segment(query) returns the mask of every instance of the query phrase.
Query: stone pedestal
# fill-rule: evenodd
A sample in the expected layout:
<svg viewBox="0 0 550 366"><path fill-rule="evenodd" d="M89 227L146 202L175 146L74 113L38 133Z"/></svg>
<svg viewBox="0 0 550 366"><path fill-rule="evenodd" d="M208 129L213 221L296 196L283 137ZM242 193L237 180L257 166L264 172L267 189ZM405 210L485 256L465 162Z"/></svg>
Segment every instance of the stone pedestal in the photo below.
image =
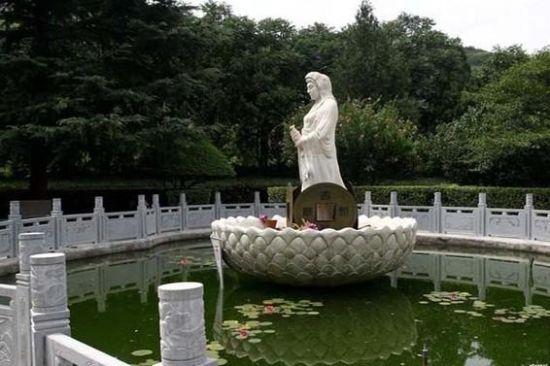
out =
<svg viewBox="0 0 550 366"><path fill-rule="evenodd" d="M215 366L217 361L206 358L206 342L204 321L203 284L191 282L181 282L163 285L158 288L161 344L161 354L162 362L157 365L168 366Z"/></svg>
<svg viewBox="0 0 550 366"><path fill-rule="evenodd" d="M31 256L30 260L31 270L31 279L30 283L31 287L31 320L32 342L33 353L32 356L32 366L40 366L45 365L45 359L46 353L45 349L46 341L46 337L51 334L63 334L70 335L68 302L67 301L67 290L66 275L65 254L61 253L48 253L46 254L38 254Z"/></svg>

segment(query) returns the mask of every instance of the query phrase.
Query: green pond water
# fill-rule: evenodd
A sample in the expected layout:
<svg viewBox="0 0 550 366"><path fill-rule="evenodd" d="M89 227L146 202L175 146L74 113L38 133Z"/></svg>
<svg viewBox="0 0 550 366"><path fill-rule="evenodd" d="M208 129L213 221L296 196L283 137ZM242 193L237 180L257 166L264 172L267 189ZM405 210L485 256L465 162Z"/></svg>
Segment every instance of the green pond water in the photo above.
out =
<svg viewBox="0 0 550 366"><path fill-rule="evenodd" d="M438 252L425 248L415 253L404 270L396 275L383 277L363 284L332 289L309 289L291 288L262 283L238 275L228 268L224 268L225 290L220 290L212 252L207 241L192 244L188 242L137 254L104 258L99 260L70 263L68 279L72 333L74 337L131 364L150 365L159 360L158 301L155 288L161 283L195 281L204 283L205 320L209 354L218 359L220 364L237 365L328 365L338 364L377 365L550 365L550 258L504 253L482 254L462 251Z"/></svg>

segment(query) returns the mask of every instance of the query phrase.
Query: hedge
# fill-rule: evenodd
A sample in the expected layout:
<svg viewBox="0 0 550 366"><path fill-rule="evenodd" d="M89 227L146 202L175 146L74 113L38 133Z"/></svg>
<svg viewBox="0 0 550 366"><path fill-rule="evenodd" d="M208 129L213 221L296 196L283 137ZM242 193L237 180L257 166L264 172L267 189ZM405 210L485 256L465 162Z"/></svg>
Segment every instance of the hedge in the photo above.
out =
<svg viewBox="0 0 550 366"><path fill-rule="evenodd" d="M363 202L365 191L372 191L372 200L374 204L389 204L390 198L390 192L395 191L398 193L398 202L400 205L423 206L431 206L433 203L433 197L435 192L441 192L443 206L461 206L470 207L477 206L479 193L487 193L487 203L488 207L499 208L522 208L525 204L525 195L531 192L534 196L534 206L538 209L550 210L550 188L499 187L465 186L446 185L442 186L391 186L358 186L354 187L354 194L358 202ZM282 186L268 188L269 202L285 202L286 187Z"/></svg>
<svg viewBox="0 0 550 366"><path fill-rule="evenodd" d="M222 200L225 203L253 202L254 192L259 191L263 203L268 200L267 187L286 184L290 182L296 184L297 180L286 178L263 178L248 177L244 178L229 178L198 182L187 188L176 188L160 180L125 180L121 179L99 180L51 181L48 193L48 198L62 198L63 211L67 214L92 212L95 196L103 196L105 209L109 211L117 211L134 210L137 204L137 194L146 194L149 202L153 193L160 194L161 205L178 205L180 192L185 192L188 204L209 204L214 202L215 192L221 192ZM21 200L32 199L25 183L20 181L0 182L0 221L7 217L10 200Z"/></svg>

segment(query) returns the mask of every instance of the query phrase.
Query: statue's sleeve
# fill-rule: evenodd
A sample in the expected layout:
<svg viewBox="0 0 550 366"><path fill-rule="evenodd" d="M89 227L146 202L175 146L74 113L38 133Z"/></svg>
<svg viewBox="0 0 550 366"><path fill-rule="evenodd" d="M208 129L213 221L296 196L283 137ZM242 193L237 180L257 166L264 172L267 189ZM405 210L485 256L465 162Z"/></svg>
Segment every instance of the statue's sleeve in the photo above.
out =
<svg viewBox="0 0 550 366"><path fill-rule="evenodd" d="M335 100L326 100L316 113L315 117L316 121L314 130L302 136L302 143L305 145L315 144L320 146L326 154L331 154L330 147L331 136L334 132L338 117L338 108Z"/></svg>

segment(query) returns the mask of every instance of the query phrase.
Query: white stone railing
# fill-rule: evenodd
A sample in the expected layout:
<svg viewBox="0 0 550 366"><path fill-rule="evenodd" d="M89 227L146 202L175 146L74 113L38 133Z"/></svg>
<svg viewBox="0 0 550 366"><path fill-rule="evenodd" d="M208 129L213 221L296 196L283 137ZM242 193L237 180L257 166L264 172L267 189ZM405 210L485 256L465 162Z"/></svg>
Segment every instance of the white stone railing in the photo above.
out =
<svg viewBox="0 0 550 366"><path fill-rule="evenodd" d="M101 366L130 366L130 365L100 351L64 334L51 334L46 337L46 351L47 355L46 366L73 365L81 365L86 366L90 365Z"/></svg>
<svg viewBox="0 0 550 366"><path fill-rule="evenodd" d="M527 194L524 208L517 209L488 208L485 193L480 193L477 207L451 207L443 206L440 193L434 193L434 202L432 206L398 206L397 192L391 192L390 205L380 205L372 203L370 192L366 192L364 201L361 210L366 215L413 217L418 221L419 231L447 234L455 234L470 235L480 237L490 237L511 238L546 241L550 241L550 211L534 209L533 194Z"/></svg>
<svg viewBox="0 0 550 366"><path fill-rule="evenodd" d="M179 206L160 207L159 195L153 195L151 204L149 208L143 195L138 196L137 210L120 212L105 212L102 197L96 197L93 213L63 215L60 199L54 199L51 216L29 219L21 219L18 200L10 202L10 212L8 220L0 221L0 257L15 257L17 253L15 243L18 234L28 232L43 232L46 236L46 243L53 249L84 244L105 243L126 240L140 239L159 234L197 229L209 228L212 221L224 217L266 214L270 216L286 214L286 205L282 203L262 203L258 192L256 192L252 203L222 203L220 194L216 192L214 205L187 205L185 194L181 194ZM399 206L396 192L391 192L389 205L372 204L370 192L366 192L364 202L357 204L358 212L370 216L411 217L417 219L420 231L436 233L526 239L550 241L550 211L534 209L532 194L527 194L524 208L514 209L487 208L486 193L480 193L478 205L474 207L451 207L443 206L440 193L435 193L433 206Z"/></svg>
<svg viewBox="0 0 550 366"><path fill-rule="evenodd" d="M19 235L19 264L21 272L16 275L17 282L16 286L0 284L0 338L2 345L0 352L0 366L91 366L130 366L128 364L70 337L70 315L68 307L67 274L65 253L45 253L49 250L44 233L24 233ZM167 366L184 364L190 366L214 366L216 362L206 357L206 342L204 324L203 286L199 283L185 282L158 286L159 296L161 362L158 366ZM127 290L126 280L122 279L119 284Z"/></svg>
<svg viewBox="0 0 550 366"><path fill-rule="evenodd" d="M187 205L185 194L180 194L180 203L176 206L161 207L158 195L152 195L152 204L148 206L144 195L138 196L138 203L136 210L119 212L105 212L102 197L96 197L93 213L64 215L62 211L61 199L53 199L53 209L50 216L36 218L22 219L20 213L20 205L18 201L10 201L10 212L8 220L0 221L0 257L17 257L16 238L20 233L35 232L43 232L50 250L83 244L105 243L126 240L140 239L164 233L177 232L210 227L211 222L225 216L245 216L252 215L259 216L262 212L271 215L284 215L286 209L284 204L276 203L261 203L259 193L256 191L254 202L248 203L223 204L219 192L215 196L215 205Z"/></svg>

